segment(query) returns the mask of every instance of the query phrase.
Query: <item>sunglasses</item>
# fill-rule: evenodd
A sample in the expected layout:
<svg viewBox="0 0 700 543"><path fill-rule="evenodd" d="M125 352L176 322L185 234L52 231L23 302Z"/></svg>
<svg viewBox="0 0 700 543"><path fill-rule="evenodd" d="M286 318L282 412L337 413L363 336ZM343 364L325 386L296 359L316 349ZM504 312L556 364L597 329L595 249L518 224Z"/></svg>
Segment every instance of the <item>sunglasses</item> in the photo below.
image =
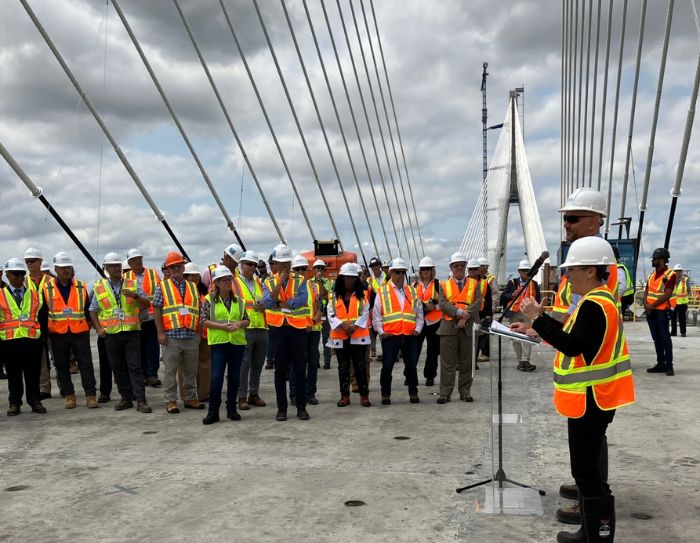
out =
<svg viewBox="0 0 700 543"><path fill-rule="evenodd" d="M246 266L258 267L255 263L247 262L248 261L245 261L241 262L241 265Z"/></svg>
<svg viewBox="0 0 700 543"><path fill-rule="evenodd" d="M43 261L40 259L25 259L25 263L28 264L32 264L37 263Z"/></svg>
<svg viewBox="0 0 700 543"><path fill-rule="evenodd" d="M593 215L564 215L563 218L563 222L571 224L575 224L577 223L582 219L587 217L591 217Z"/></svg>
<svg viewBox="0 0 700 543"><path fill-rule="evenodd" d="M308 271L308 267L298 267L300 268L296 268L292 271L302 272L304 272Z"/></svg>

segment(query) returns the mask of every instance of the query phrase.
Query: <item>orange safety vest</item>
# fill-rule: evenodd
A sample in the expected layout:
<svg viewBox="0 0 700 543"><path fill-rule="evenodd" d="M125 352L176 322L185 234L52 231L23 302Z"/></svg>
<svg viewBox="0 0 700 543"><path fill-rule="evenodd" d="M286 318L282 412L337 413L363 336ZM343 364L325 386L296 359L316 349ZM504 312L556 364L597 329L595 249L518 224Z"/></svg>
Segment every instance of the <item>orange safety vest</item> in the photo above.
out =
<svg viewBox="0 0 700 543"><path fill-rule="evenodd" d="M536 296L536 286L532 280L528 285L526 289L521 292L517 298L513 303L511 310L514 314L515 313L519 312L521 307L522 301L526 298L530 298L534 299ZM516 291L520 289L520 285L518 284L516 279Z"/></svg>
<svg viewBox="0 0 700 543"><path fill-rule="evenodd" d="M38 312L42 304L38 291L35 289L26 288L21 306L18 307L11 290L12 286L7 288L0 288L0 340L9 340L25 338L35 339L41 337L40 326L37 318Z"/></svg>
<svg viewBox="0 0 700 543"><path fill-rule="evenodd" d="M153 315L154 310L153 301L156 287L162 282L159 275L155 269L148 268L144 268L143 277L141 288L145 293L151 304L147 309L149 315ZM126 278L138 281L137 276L133 270L129 270L125 275Z"/></svg>
<svg viewBox="0 0 700 543"><path fill-rule="evenodd" d="M56 279L50 278L44 286L44 299L48 309L48 332L56 334L65 334L70 332L75 334L89 332L89 325L85 316L85 304L87 297L85 282L75 279L71 281L70 293L66 304L58 288Z"/></svg>
<svg viewBox="0 0 700 543"><path fill-rule="evenodd" d="M283 311L279 308L271 309L266 309L266 320L268 325L274 327L282 327L285 323L297 329L305 329L309 323L309 309L307 304L296 309ZM285 287L279 289L279 301L284 302L291 300L296 297L299 289L305 281L303 274L292 273ZM280 279L276 276L266 279L265 284L271 294Z"/></svg>
<svg viewBox="0 0 700 543"><path fill-rule="evenodd" d="M381 301L382 317L383 328L384 332L390 335L412 335L415 330L417 318L417 305L419 301L415 288L409 285L405 284L403 290L405 297L404 305L402 307L395 291L393 282L391 280L379 289L378 295Z"/></svg>
<svg viewBox="0 0 700 543"><path fill-rule="evenodd" d="M664 292L666 283L675 273L673 270L667 269L657 279L655 271L651 273L647 281L647 287L646 304L652 304L664 296ZM658 310L664 310L671 307L669 300L667 300L654 308Z"/></svg>
<svg viewBox="0 0 700 543"><path fill-rule="evenodd" d="M560 282L559 288L555 296L552 308L553 317L558 318L561 322L562 318L567 318L567 314L572 302L571 299L571 286L566 276L562 274ZM617 264L611 264L608 268L608 277L606 285L612 294L617 304L619 304L618 293L617 268Z"/></svg>
<svg viewBox="0 0 700 543"><path fill-rule="evenodd" d="M464 276L465 285L460 293L457 283L453 277L448 280L441 283L441 287L447 300L458 308L466 311L469 305L471 305L475 300L477 289L479 287L477 279ZM449 321L454 320L443 311L443 319Z"/></svg>
<svg viewBox="0 0 700 543"><path fill-rule="evenodd" d="M160 285L162 290L163 298L163 306L161 310L164 330L187 329L198 332L200 323L200 296L196 286L193 282L185 280L185 292L184 299L173 279L168 278L163 280Z"/></svg>
<svg viewBox="0 0 700 543"><path fill-rule="evenodd" d="M364 300L358 300L355 294L353 293L349 302L349 307L347 310L343 299L337 299L333 293L331 301L333 305L335 316L340 320L352 325L360 317L367 302ZM343 340L348 339L347 332L339 325L336 329L331 329L330 334L331 339ZM368 337L370 332L367 324L363 327L358 327L351 336L354 339Z"/></svg>
<svg viewBox="0 0 700 543"><path fill-rule="evenodd" d="M435 287L435 280L432 280L426 289L421 281L418 281L416 285L416 293L423 303L428 303L431 299L438 300L438 294ZM438 309L434 309L423 316L426 322L434 323L438 321L442 318L442 312Z"/></svg>
<svg viewBox="0 0 700 543"><path fill-rule="evenodd" d="M554 390L553 402L558 414L571 418L580 418L586 413L586 395L587 387L592 387L594 399L599 408L603 410L612 410L632 403L636 400L628 347L625 339L622 320L614 296L605 285L592 290L583 297L562 329L566 333L570 332L574 325L581 305L586 301L596 302L603 310L605 315L605 333L603 341L591 364L587 365L583 355L569 357L558 351L555 357L553 370Z"/></svg>

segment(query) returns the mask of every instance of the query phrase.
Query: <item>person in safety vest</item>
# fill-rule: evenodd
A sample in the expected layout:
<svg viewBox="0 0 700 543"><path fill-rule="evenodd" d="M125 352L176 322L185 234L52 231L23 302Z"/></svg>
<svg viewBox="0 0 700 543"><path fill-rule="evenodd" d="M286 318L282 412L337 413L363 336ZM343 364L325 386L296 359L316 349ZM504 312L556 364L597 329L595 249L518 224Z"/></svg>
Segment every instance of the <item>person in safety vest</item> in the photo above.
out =
<svg viewBox="0 0 700 543"><path fill-rule="evenodd" d="M158 341L158 335L154 318L154 309L153 302L155 291L161 280L157 270L153 268L145 268L143 264L143 255L140 250L133 248L127 252L127 261L130 270L124 275L129 279L135 279L138 285L145 293L151 303L148 308L141 310L139 316L141 323L141 329L140 333L142 368L146 379L146 385L156 388L161 387L161 382L158 378L158 372L160 364L160 347Z"/></svg>
<svg viewBox="0 0 700 543"><path fill-rule="evenodd" d="M292 256L289 247L281 243L273 250L272 259L277 265L277 274L267 279L263 285L263 302L266 309L266 319L269 329L269 338L274 356L274 377L277 405L276 421L286 421L288 402L286 390L286 382L292 367L296 390L306 391L306 370L305 365L307 334L306 330L309 323L309 300L307 283L303 275L291 271ZM306 409L306 394L301 394L296 398L297 416L300 420L309 420L309 415Z"/></svg>
<svg viewBox="0 0 700 543"><path fill-rule="evenodd" d="M647 369L647 373L664 373L668 376L674 376L672 342L669 329L670 316L672 312L670 300L676 287L677 279L676 274L673 270L669 269L667 264L670 259L670 252L664 247L655 249L651 258L654 271L649 275L644 293L646 318L656 351L657 362L654 366Z"/></svg>
<svg viewBox="0 0 700 543"><path fill-rule="evenodd" d="M372 324L381 341L383 355L380 381L382 405L391 405L392 369L401 351L404 363L404 373L408 386L410 403L419 403L417 368L417 338L423 327L424 321L422 304L414 287L406 283L407 264L401 257L392 259L390 266L390 280L377 291L372 316Z"/></svg>
<svg viewBox="0 0 700 543"><path fill-rule="evenodd" d="M385 284L388 278L382 268L382 261L377 257L371 258L369 263L370 275L368 279L369 283L370 301L370 312L372 312L377 293L380 291L381 286ZM370 358L376 358L381 362L382 355L377 356L376 347L376 343L377 335L373 327L370 327Z"/></svg>
<svg viewBox="0 0 700 543"><path fill-rule="evenodd" d="M184 371L185 408L196 409L206 408L197 398L196 378L198 366L200 334L200 295L196 284L184 279L185 260L182 255L176 252L171 252L166 255L165 264L170 273L170 277L162 281L156 288L154 299L154 319L157 327L159 343L163 346L164 386L164 399L166 411L171 414L179 413L177 402L177 376L178 368L182 363Z"/></svg>
<svg viewBox="0 0 700 543"><path fill-rule="evenodd" d="M635 292L633 279L629 270L626 266L620 259L620 253L617 246L613 246L613 250L617 263L618 295L620 302L620 308L621 314L624 318L627 311L634 301L634 292Z"/></svg>
<svg viewBox="0 0 700 543"><path fill-rule="evenodd" d="M586 237L572 242L564 266L573 293L581 296L575 310L564 324L544 314L544 308L530 297L523 300L521 309L532 322L533 327L541 337L558 350L554 360L554 406L559 414L568 418L568 439L572 474L577 484L583 524L577 533L559 532L557 542L613 541L615 530L614 498L601 469L601 447L608 447L604 439L608 425L613 419L616 409L635 402L635 392L629 353L615 296L606 285L610 265L616 261L610 244L602 238Z"/></svg>
<svg viewBox="0 0 700 543"><path fill-rule="evenodd" d="M467 277L473 280L477 281L477 288L481 295L481 301L477 317L479 318L474 322L479 322L484 319L486 314L492 309L493 301L490 290L487 283L482 279L480 272L480 265L478 259L469 259L467 263ZM479 370L478 360L474 360L473 362L475 370Z"/></svg>
<svg viewBox="0 0 700 543"><path fill-rule="evenodd" d="M24 282L27 271L24 263L18 258L11 258L4 264L4 270L8 283L7 287L0 289L0 342L8 378L9 405L7 412L8 417L19 415L23 394L33 413L43 414L47 412L41 401L39 384L44 344L41 340L41 331L40 320L44 320L43 298L37 288L28 288Z"/></svg>
<svg viewBox="0 0 700 543"><path fill-rule="evenodd" d="M305 366L306 370L306 404L317 405L319 401L316 397L317 387L317 378L320 356L319 345L322 329L322 303L319 290L319 283L310 280L306 282L308 301L308 320L306 330ZM300 254L293 258L291 268L293 273L305 276L308 271L308 260ZM296 405L297 390L295 381L291 372L289 377L290 399L292 405Z"/></svg>
<svg viewBox="0 0 700 543"><path fill-rule="evenodd" d="M243 410L249 410L250 406L263 407L267 404L259 395L260 379L268 347L268 329L265 318L265 311L263 303L263 282L255 273L257 264L261 262L253 251L246 251L241 254L239 263L240 273L236 279L238 283L238 289L245 304L250 324L245 330L246 344L240 371L240 381L238 391L238 409Z"/></svg>
<svg viewBox="0 0 700 543"><path fill-rule="evenodd" d="M270 271L265 278L261 279L264 284L268 278L273 278L277 276L279 269L279 264L274 260L274 256L275 250L283 244L278 244L273 251L269 256L268 261ZM268 347L267 358L266 362L265 369L274 369L274 362L275 356L273 342L268 340Z"/></svg>
<svg viewBox="0 0 700 543"><path fill-rule="evenodd" d="M323 260L317 259L313 264L313 270L314 276L309 280L309 284L313 284L318 292L318 298L320 301L321 321L321 341L323 349L323 356L324 360L323 369L330 369L332 353L330 348L327 345L328 339L330 335L330 327L326 317L326 313L328 300L333 287L332 281L324 276L326 269L326 265Z"/></svg>
<svg viewBox="0 0 700 543"><path fill-rule="evenodd" d="M479 265L479 276L485 284L482 289L482 296L488 286L488 291L484 297L490 298L484 301L484 310L480 312L480 317L482 324L489 325L495 312L497 304L500 298L499 286L496 277L489 272L490 262L485 256L478 259ZM479 335L477 350L478 357L476 362L486 361L490 361L490 337L486 334Z"/></svg>
<svg viewBox="0 0 700 543"><path fill-rule="evenodd" d="M326 310L331 330L328 343L335 350L338 361L338 373L341 398L337 403L337 407L344 407L350 404L350 366L354 367L354 374L363 407L370 407L367 375L365 366L366 354L369 344L369 305L365 293L366 289L358 275L358 264L346 263L341 266Z"/></svg>
<svg viewBox="0 0 700 543"><path fill-rule="evenodd" d="M137 410L143 413L152 413L151 408L147 402L145 392L145 381L141 363L139 329L140 331L139 311L148 307L150 303L145 293L133 279L123 278L121 266L122 260L117 252L109 252L104 257L103 266L108 278L95 281L89 309L93 325L99 336L104 338L104 349L110 364L121 399L115 406L115 410L119 411L133 408L133 399L137 402Z"/></svg>
<svg viewBox="0 0 700 543"><path fill-rule="evenodd" d="M227 246L224 250L223 255L219 263L215 264L210 264L207 268L203 270L201 277L202 282L209 288L212 288L213 283L212 278L213 272L218 265L223 265L229 268L235 279L239 274L238 267L240 258L244 250L239 245L234 243ZM237 290L238 286L236 282L231 286ZM240 295L237 291L236 296Z"/></svg>
<svg viewBox="0 0 700 543"><path fill-rule="evenodd" d="M209 395L210 399L208 413L202 421L205 426L219 421L219 411L224 378L227 371L227 397L226 402L227 418L234 421L240 421L241 417L237 410L236 405L241 368L246 342L245 331L250 322L246 310L246 303L243 298L236 296L233 286L234 274L227 266L218 265L212 275L212 288L205 298L202 307L202 323L207 329L207 340L211 348L212 370L211 386Z"/></svg>
<svg viewBox="0 0 700 543"><path fill-rule="evenodd" d="M97 408L96 385L90 340L89 323L89 295L86 284L82 281L74 278L74 270L71 257L66 252L59 252L52 258L57 278L49 277L45 284L43 294L48 313L48 327L61 394L64 398L64 408L73 409L77 404L74 387L72 382L70 368L71 350L77 361L88 408Z"/></svg>
<svg viewBox="0 0 700 543"><path fill-rule="evenodd" d="M677 325L680 324L680 337L686 337L686 320L689 298L688 276L682 272L684 271L680 263L673 266L677 281L673 296L670 301L673 309L671 324L671 336L677 336Z"/></svg>
<svg viewBox="0 0 700 543"><path fill-rule="evenodd" d="M434 380L437 375L438 365L438 358L440 354L440 340L437 333L442 317L438 301L440 289L440 282L436 277L435 262L429 257L423 257L419 263L419 280L414 284L417 294L421 301L424 317L424 325L417 340L417 359L420 358L423 343L427 341L427 351L423 374L426 386L434 386Z"/></svg>
<svg viewBox="0 0 700 543"><path fill-rule="evenodd" d="M473 380L472 373L472 324L477 320L482 298L478 279L466 277L467 257L461 253L457 252L452 254L449 262L451 277L440 285L439 303L443 314L437 334L440 338L441 363L440 368L440 394L436 403L444 404L450 401L455 384L456 372L459 371L458 390L462 401L473 402L470 392Z"/></svg>
<svg viewBox="0 0 700 543"><path fill-rule="evenodd" d="M539 303L541 300L539 284L534 279L529 282L527 287L523 288L527 281L529 272L531 265L528 260L521 260L517 269L520 278L509 280L507 285L501 297L501 305L504 307L514 299L506 315L510 323L529 323L529 320L522 311L522 301L526 298L531 298ZM528 372L535 371L536 366L530 363L531 351L532 344L518 341L512 341L513 347L518 361L517 370Z"/></svg>

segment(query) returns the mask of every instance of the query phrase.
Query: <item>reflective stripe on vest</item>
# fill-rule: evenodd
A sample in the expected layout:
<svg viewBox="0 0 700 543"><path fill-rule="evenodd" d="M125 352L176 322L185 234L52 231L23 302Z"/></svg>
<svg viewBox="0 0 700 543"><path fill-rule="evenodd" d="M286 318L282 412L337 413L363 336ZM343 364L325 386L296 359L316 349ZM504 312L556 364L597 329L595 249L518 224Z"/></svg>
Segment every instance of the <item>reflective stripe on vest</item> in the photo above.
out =
<svg viewBox="0 0 700 543"><path fill-rule="evenodd" d="M48 309L48 331L55 334L82 333L89 331L89 325L85 317L85 301L87 296L85 283L77 279L71 280L70 290L68 301L64 302L63 297L57 285L56 279L50 277L44 288L44 299Z"/></svg>
<svg viewBox="0 0 700 543"><path fill-rule="evenodd" d="M647 281L647 289L646 304L652 304L663 297L666 283L675 272L671 269L664 271L662 275L656 278L656 272L651 273ZM660 310L668 309L670 307L670 303L668 300L663 303L656 306L655 309Z"/></svg>
<svg viewBox="0 0 700 543"><path fill-rule="evenodd" d="M215 294L209 293L206 297L210 304L210 314L205 316L209 321L213 321L219 323L229 323L242 320L245 309L245 301L239 297L232 301L230 310L226 308L224 303L218 296L215 303L211 301ZM222 344L230 343L234 345L246 345L246 340L245 329L239 329L232 332L213 328L208 328L207 339L209 345Z"/></svg>
<svg viewBox="0 0 700 543"><path fill-rule="evenodd" d="M674 292L676 304L681 305L687 305L689 302L688 290L687 285L687 277L683 276L678 282Z"/></svg>
<svg viewBox="0 0 700 543"><path fill-rule="evenodd" d="M163 297L163 306L161 310L164 330L187 329L198 332L200 321L200 298L196 286L193 282L185 280L185 292L184 299L173 279L168 279L162 280L161 285Z"/></svg>
<svg viewBox="0 0 700 543"><path fill-rule="evenodd" d="M131 290L136 292L138 287L136 281L132 279L123 279L120 292L120 303L117 302L108 279L101 279L96 282L94 286L93 293L97 300L98 306L98 319L101 325L108 334L115 334L124 331L136 331L140 330L140 323L138 317L139 309L135 299L128 298L122 294L123 290Z"/></svg>
<svg viewBox="0 0 700 543"><path fill-rule="evenodd" d="M457 283L452 276L449 280L442 282L441 287L446 296L447 301L459 309L466 311L468 310L468 306L472 304L475 300L478 283L476 279L468 277L464 277L465 285L460 293ZM443 311L443 318L448 321L454 320Z"/></svg>
<svg viewBox="0 0 700 543"><path fill-rule="evenodd" d="M38 286L31 277L27 276L25 283L25 287L30 290L34 290L40 293L43 292L47 279L51 279L53 277L45 275L42 271L42 276Z"/></svg>
<svg viewBox="0 0 700 543"><path fill-rule="evenodd" d="M267 329L267 325L265 321L265 311L256 311L253 307L256 301L262 301L263 296L262 283L258 277L254 277L254 291L251 292L244 278L240 276L236 278L241 296L245 302L245 306L250 322L249 329Z"/></svg>
<svg viewBox="0 0 700 543"><path fill-rule="evenodd" d="M565 321L568 316L567 314L572 303L571 294L571 287L566 276L562 275L560 282L559 288L555 296L552 308L552 317L556 318L561 321ZM616 305L620 306L620 302L618 294L617 264L611 264L608 268L608 277L606 285L608 289L612 294Z"/></svg>
<svg viewBox="0 0 700 543"><path fill-rule="evenodd" d="M404 285L403 290L405 296L404 305L401 304L395 291L393 282L390 280L386 285L382 286L378 294L381 301L382 317L382 325L384 332L393 335L412 335L415 329L417 318L417 305L419 301L416 291L411 285Z"/></svg>
<svg viewBox="0 0 700 543"><path fill-rule="evenodd" d="M428 303L432 299L437 300L438 298L437 292L435 292L435 280L432 280L427 288L425 288L423 283L419 280L416 286L416 293L423 303ZM424 316L425 321L433 323L439 321L442 317L442 311L438 309L434 309L434 310L427 312Z"/></svg>
<svg viewBox="0 0 700 543"><path fill-rule="evenodd" d="M359 301L353 292L348 305L349 307L347 310L345 305L344 300L336 298L335 294L332 295L331 300L332 306L334 310L335 317L349 325L354 325L357 320L362 314L364 307L367 302L364 299ZM343 340L348 339L348 333L339 325L336 329L331 328L330 335L331 339ZM365 327L358 326L351 337L354 338L368 337L370 332L366 325Z"/></svg>
<svg viewBox="0 0 700 543"><path fill-rule="evenodd" d="M525 298L530 298L534 299L536 296L536 289L535 284L531 281L528 285L526 289L521 292L511 307L511 311L515 313L520 311L521 306L522 302ZM517 285L516 287L516 291L521 288L519 284L517 284L517 280L515 280Z"/></svg>
<svg viewBox="0 0 700 543"><path fill-rule="evenodd" d="M40 337L41 334L37 316L42 304L41 297L36 289L26 288L21 306L18 306L11 291L12 286L7 288L0 288L0 340L9 340L27 338L35 339Z"/></svg>
<svg viewBox="0 0 700 543"><path fill-rule="evenodd" d="M147 310L149 315L153 315L154 310L153 301L156 288L162 282L156 270L149 268L144 268L143 277L141 284L141 288L145 293L151 304ZM126 278L132 279L138 282L138 278L133 270L129 270L125 275Z"/></svg>
<svg viewBox="0 0 700 543"><path fill-rule="evenodd" d="M623 269L626 278L625 289L622 296L628 296L634 294L634 286L631 275L627 267L622 263L617 264L618 269Z"/></svg>
<svg viewBox="0 0 700 543"><path fill-rule="evenodd" d="M281 327L286 323L295 328L302 329L306 329L308 322L308 304L298 308L284 312L278 308L266 310L266 318L268 326ZM280 302L290 300L296 297L299 289L305 280L302 274L292 273L285 288L280 288L278 294ZM280 279L276 276L266 279L265 284L271 294Z"/></svg>
<svg viewBox="0 0 700 543"><path fill-rule="evenodd" d="M308 314L308 326L310 326L313 332L322 330L323 322L314 323L313 319L315 310L314 309L315 305L319 303L319 288L317 284L311 281L307 281Z"/></svg>
<svg viewBox="0 0 700 543"><path fill-rule="evenodd" d="M602 344L591 363L587 365L583 355L571 357L558 352L554 359L553 379L554 385L554 404L558 413L569 418L579 418L586 413L586 388L592 387L594 399L599 408L603 410L612 410L635 402L634 386L628 349L618 308L613 295L605 285L594 289L585 295L563 327L565 333L570 332L574 325L581 305L586 301L594 302L600 306L605 316L605 332Z"/></svg>

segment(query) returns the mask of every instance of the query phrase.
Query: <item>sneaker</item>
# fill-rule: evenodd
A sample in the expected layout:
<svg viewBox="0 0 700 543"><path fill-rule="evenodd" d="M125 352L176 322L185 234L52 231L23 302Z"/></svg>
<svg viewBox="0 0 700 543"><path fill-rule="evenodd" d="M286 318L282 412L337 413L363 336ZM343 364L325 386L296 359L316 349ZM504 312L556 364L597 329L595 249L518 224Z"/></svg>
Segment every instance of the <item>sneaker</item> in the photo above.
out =
<svg viewBox="0 0 700 543"><path fill-rule="evenodd" d="M287 419L287 415L286 411L280 410L278 410L276 416L275 420L278 421L286 421Z"/></svg>
<svg viewBox="0 0 700 543"><path fill-rule="evenodd" d="M445 395L440 395L437 400L437 403L440 404L445 404L451 401L450 397L449 397Z"/></svg>
<svg viewBox="0 0 700 543"><path fill-rule="evenodd" d="M115 410L119 411L128 409L133 408L133 404L131 400L123 399L121 399L114 407Z"/></svg>
<svg viewBox="0 0 700 543"><path fill-rule="evenodd" d="M148 403L144 400L139 400L141 401L137 401L137 405L136 408L138 412L147 413L152 413L152 409Z"/></svg>
<svg viewBox="0 0 700 543"><path fill-rule="evenodd" d="M171 414L176 414L180 412L176 402L174 401L167 401L165 407L167 412Z"/></svg>
<svg viewBox="0 0 700 543"><path fill-rule="evenodd" d="M386 396L382 396L381 403L381 405L391 405L391 401L390 397Z"/></svg>
<svg viewBox="0 0 700 543"><path fill-rule="evenodd" d="M251 408L250 407L246 399L247 398L239 398L238 401L238 409L241 410L248 410Z"/></svg>
<svg viewBox="0 0 700 543"><path fill-rule="evenodd" d="M206 415L202 421L203 425L209 425L220 421L220 418L218 413L211 413L211 412Z"/></svg>
<svg viewBox="0 0 700 543"><path fill-rule="evenodd" d="M308 413L305 408L298 408L297 411L297 418L300 420L308 420L310 419L310 415Z"/></svg>
<svg viewBox="0 0 700 543"><path fill-rule="evenodd" d="M348 396L343 395L337 403L337 407L345 407L349 405L350 403L350 397Z"/></svg>
<svg viewBox="0 0 700 543"><path fill-rule="evenodd" d="M434 379L430 378L425 380L425 386L434 386Z"/></svg>
<svg viewBox="0 0 700 543"><path fill-rule="evenodd" d="M227 412L227 418L233 421L239 421L241 420L241 416L236 409L232 409Z"/></svg>
<svg viewBox="0 0 700 543"><path fill-rule="evenodd" d="M490 360L490 357L484 354L480 354L482 355L479 355L478 360L480 362L485 362Z"/></svg>
<svg viewBox="0 0 700 543"><path fill-rule="evenodd" d="M567 506L559 508L556 513L556 517L559 522L566 524L582 524L582 518L580 509L580 505L577 500L574 504Z"/></svg>
<svg viewBox="0 0 700 543"><path fill-rule="evenodd" d="M361 396L361 406L364 407L371 407L371 403L369 399L369 396Z"/></svg>

